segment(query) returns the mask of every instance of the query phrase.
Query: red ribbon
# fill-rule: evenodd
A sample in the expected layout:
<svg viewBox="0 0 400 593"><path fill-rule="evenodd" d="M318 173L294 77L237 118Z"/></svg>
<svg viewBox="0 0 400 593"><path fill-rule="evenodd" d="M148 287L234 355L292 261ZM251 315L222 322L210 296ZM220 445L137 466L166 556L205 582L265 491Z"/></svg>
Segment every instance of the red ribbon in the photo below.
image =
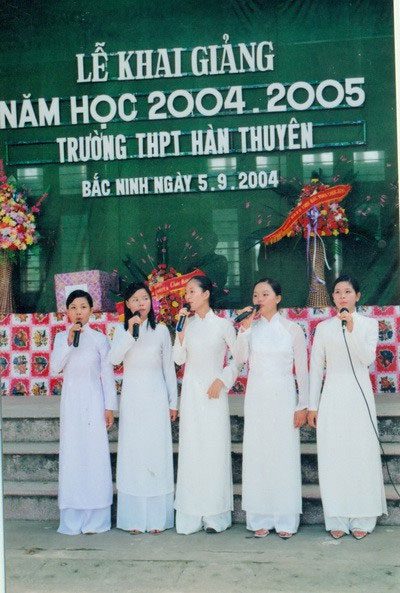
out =
<svg viewBox="0 0 400 593"><path fill-rule="evenodd" d="M155 284L149 288L153 298L159 300L171 293L178 292L184 289L188 281L195 276L199 275L204 277L205 273L199 269L195 269L193 272L165 280ZM124 301L116 302L116 309L120 319L124 314Z"/></svg>
<svg viewBox="0 0 400 593"><path fill-rule="evenodd" d="M332 202L337 203L344 199L352 189L351 185L347 184L342 184L324 189L304 198L290 213L282 225L273 232L265 236L262 240L265 245L273 244L279 241L290 232L298 220L309 210L313 207L325 205Z"/></svg>
<svg viewBox="0 0 400 593"><path fill-rule="evenodd" d="M193 272L180 276L169 279L155 284L150 287L150 290L153 298L159 300L164 297L171 293L178 292L184 289L188 281L195 276L199 275L204 276L204 272L196 268Z"/></svg>

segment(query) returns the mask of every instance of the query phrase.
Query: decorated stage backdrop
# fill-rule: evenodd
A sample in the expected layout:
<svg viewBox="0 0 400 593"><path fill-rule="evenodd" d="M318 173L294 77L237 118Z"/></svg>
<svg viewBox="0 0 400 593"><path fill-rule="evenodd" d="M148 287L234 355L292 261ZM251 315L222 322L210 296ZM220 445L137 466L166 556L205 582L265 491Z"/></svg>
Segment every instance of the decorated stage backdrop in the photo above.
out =
<svg viewBox="0 0 400 593"><path fill-rule="evenodd" d="M362 284L363 302L383 306L398 302L398 186L394 78L393 0L267 0L113 0L76 0L69 2L20 0L0 4L0 20L3 24L0 42L0 155L7 175L32 192L34 198L49 192L37 221L40 239L13 268L13 286L18 312L55 311L53 276L83 270L104 270L129 281L133 263L147 275L157 264L166 263L183 275L198 267L207 273L218 286L219 307L230 309L248 304L254 280L268 274L281 282L286 307L315 306L314 292L342 271L355 274ZM0 229L7 237L14 229L5 208ZM316 205L302 211L306 200L313 204L314 188L321 192ZM341 204L323 201L334 192Z"/></svg>
<svg viewBox="0 0 400 593"><path fill-rule="evenodd" d="M0 390L2 395L21 396L59 396L61 392L62 378L51 374L50 363L51 349L56 333L66 328L65 313L51 313L49 314L24 314L3 316L1 320L0 337ZM395 393L399 391L400 351L400 306L389 306L385 307L362 307L360 312L379 319L379 341L376 361L371 370L371 378L374 390L377 395L384 393ZM308 341L309 348L317 324L328 316L334 314L334 309L283 309L282 314L295 321L303 328ZM118 320L118 313L98 313L93 315L90 322L91 326L111 337ZM231 393L244 395L246 382L245 369L237 380ZM121 388L123 368L119 365L114 371L119 393ZM223 316L233 317L235 311L225 310L218 313Z"/></svg>

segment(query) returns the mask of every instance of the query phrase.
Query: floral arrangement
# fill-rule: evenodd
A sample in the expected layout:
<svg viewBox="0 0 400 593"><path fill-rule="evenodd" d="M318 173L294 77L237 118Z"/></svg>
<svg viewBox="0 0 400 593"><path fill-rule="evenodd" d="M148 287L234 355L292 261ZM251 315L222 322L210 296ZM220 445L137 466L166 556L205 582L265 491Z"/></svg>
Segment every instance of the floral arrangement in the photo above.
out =
<svg viewBox="0 0 400 593"><path fill-rule="evenodd" d="M39 213L41 205L47 194L42 195L36 203L30 209L27 203L27 192L24 190L17 190L14 184L11 180L7 180L0 161L0 248L3 254L11 256L16 252L24 251L30 246L36 243L39 237L36 227L36 219L35 215Z"/></svg>
<svg viewBox="0 0 400 593"><path fill-rule="evenodd" d="M313 237L316 235L322 236L337 236L340 234L349 234L349 229L348 220L344 209L337 202L325 205L312 207L298 219L286 236L302 235L304 238ZM316 193L316 191L321 191L328 188L328 185L321 184L315 185L307 185L303 187L300 197L300 201Z"/></svg>
<svg viewBox="0 0 400 593"><path fill-rule="evenodd" d="M178 319L178 313L184 303L184 296L185 290L184 289L167 294L159 299L153 297L153 305L157 321L162 322L169 326L174 326ZM154 268L147 277L149 288L153 294L157 284L182 276L182 274L178 272L172 267L167 266L165 263L161 263Z"/></svg>
<svg viewBox="0 0 400 593"><path fill-rule="evenodd" d="M307 304L314 307L324 307L330 304L324 276L325 266L330 270L323 238L329 236L336 237L341 234L347 235L349 231L349 226L345 211L339 204L349 193L352 188L350 184L340 184L332 186L321 183L317 172L313 172L310 183L302 188L297 204L290 212L279 228L265 236L262 240L265 245L273 244L285 237L302 236L306 241L306 250L307 266L310 286ZM335 249L339 249L335 241Z"/></svg>
<svg viewBox="0 0 400 593"><path fill-rule="evenodd" d="M313 237L316 231L319 236L337 236L340 234L349 234L348 220L346 216L345 211L342 207L334 203L321 208L315 207L309 211L296 222L288 236L301 235L306 239L310 228L310 236Z"/></svg>
<svg viewBox="0 0 400 593"><path fill-rule="evenodd" d="M185 272L179 272L173 267L168 265L168 236L171 225L166 223L156 228L155 237L155 258L151 253L148 239L146 239L143 232L139 232L137 236L128 238L127 245L135 249L134 257L127 255L122 261L129 275L125 274L119 274L118 270L114 270L114 274L118 277L119 287L118 291L111 290L112 297L116 302L116 308L120 321L123 321L124 309L123 295L130 282L143 282L147 284L152 294L153 307L157 321L165 324L170 327L175 327L179 317L178 313L184 304L185 286L192 276L205 273L203 271L191 263L195 257L199 258L197 246L203 239L194 228L191 232L191 241L186 241L177 264L177 268L182 267L186 268ZM206 264L206 258L202 257L203 261Z"/></svg>

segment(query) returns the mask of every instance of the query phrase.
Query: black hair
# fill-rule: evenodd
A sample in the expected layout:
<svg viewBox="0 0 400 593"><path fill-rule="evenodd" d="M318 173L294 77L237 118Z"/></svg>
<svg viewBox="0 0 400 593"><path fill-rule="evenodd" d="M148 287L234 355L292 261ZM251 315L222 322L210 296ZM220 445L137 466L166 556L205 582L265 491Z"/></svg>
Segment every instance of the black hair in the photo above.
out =
<svg viewBox="0 0 400 593"><path fill-rule="evenodd" d="M124 328L128 330L128 320L134 315L128 307L127 308L126 302L134 293L141 289L145 290L148 295L150 299L150 309L148 315L148 323L154 331L156 324L156 320L154 311L153 306L152 296L150 291L147 285L143 283L131 283L126 289L124 295Z"/></svg>
<svg viewBox="0 0 400 593"><path fill-rule="evenodd" d="M282 296L282 289L280 283L273 279L269 277L265 277L256 281L253 286L253 291L258 284L263 283L267 283L272 289L276 296ZM277 303L277 308L279 308L280 303L281 302Z"/></svg>
<svg viewBox="0 0 400 593"><path fill-rule="evenodd" d="M93 299L91 295L87 292L79 289L80 290L75 290L70 293L66 300L66 308L68 309L70 305L75 299L80 298L85 298L87 301L91 309L93 306Z"/></svg>
<svg viewBox="0 0 400 593"><path fill-rule="evenodd" d="M351 276L346 274L341 274L334 282L332 287L331 294L333 294L336 286L338 283L345 282L349 283L357 294L358 293L360 292L360 285L358 280Z"/></svg>
<svg viewBox="0 0 400 593"><path fill-rule="evenodd" d="M212 310L215 306L215 292L213 284L211 280L208 276L202 275L196 275L191 278L190 281L194 280L199 285L203 292L208 290L210 294L209 299L209 305Z"/></svg>

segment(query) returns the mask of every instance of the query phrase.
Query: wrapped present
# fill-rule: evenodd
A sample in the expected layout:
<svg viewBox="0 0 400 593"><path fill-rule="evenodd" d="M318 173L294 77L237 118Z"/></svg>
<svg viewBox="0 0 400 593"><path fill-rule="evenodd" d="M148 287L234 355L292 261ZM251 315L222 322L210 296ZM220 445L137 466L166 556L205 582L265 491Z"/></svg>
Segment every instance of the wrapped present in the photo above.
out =
<svg viewBox="0 0 400 593"><path fill-rule="evenodd" d="M90 293L93 299L94 311L115 311L115 303L110 297L110 290L115 290L117 280L115 275L99 270L90 270L86 271L74 272L55 275L55 287L57 310L59 312L65 312L66 308L65 304L68 296L74 290L84 290Z"/></svg>

